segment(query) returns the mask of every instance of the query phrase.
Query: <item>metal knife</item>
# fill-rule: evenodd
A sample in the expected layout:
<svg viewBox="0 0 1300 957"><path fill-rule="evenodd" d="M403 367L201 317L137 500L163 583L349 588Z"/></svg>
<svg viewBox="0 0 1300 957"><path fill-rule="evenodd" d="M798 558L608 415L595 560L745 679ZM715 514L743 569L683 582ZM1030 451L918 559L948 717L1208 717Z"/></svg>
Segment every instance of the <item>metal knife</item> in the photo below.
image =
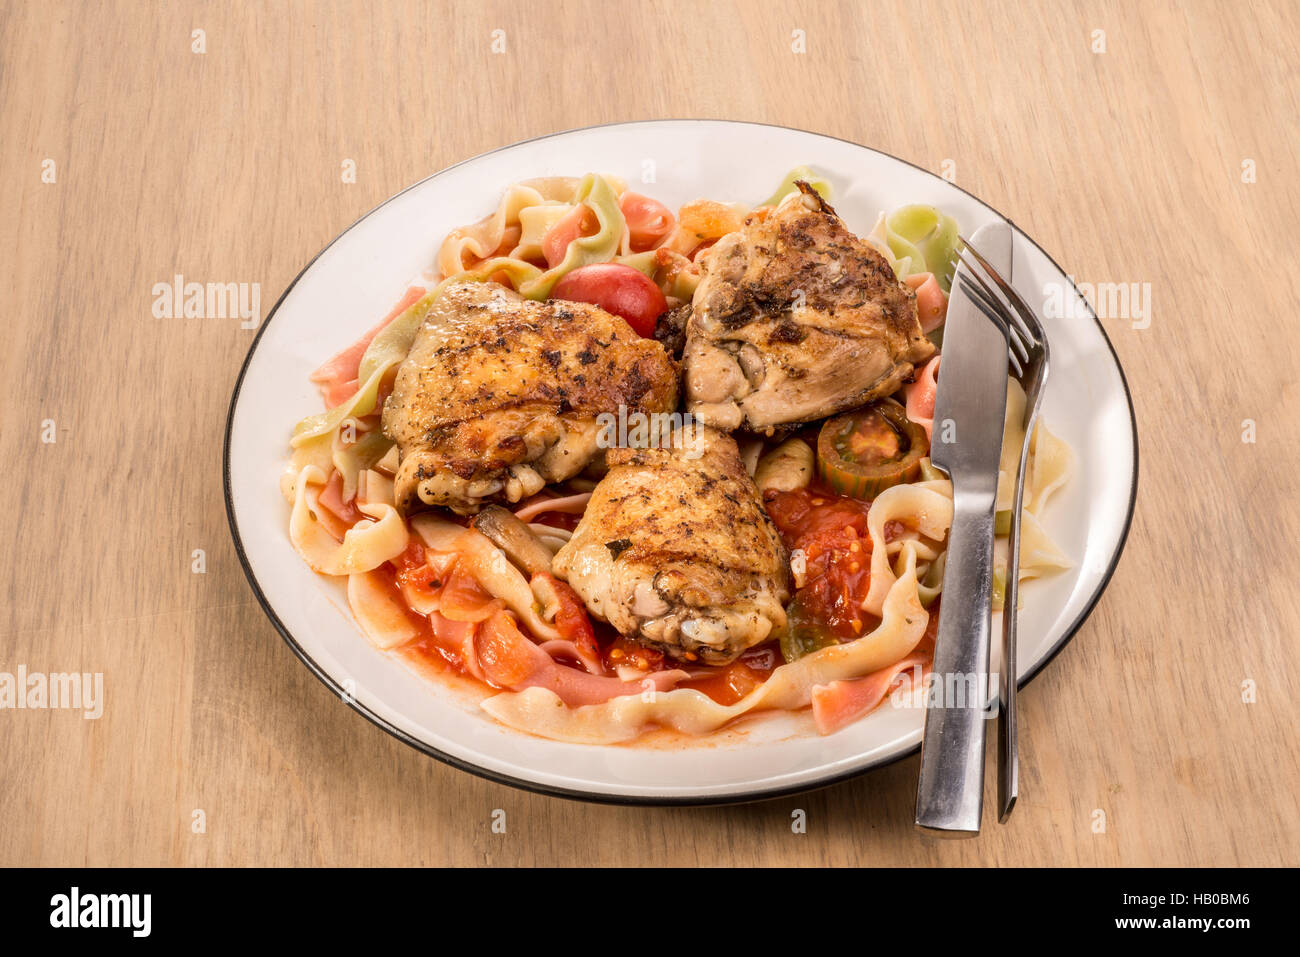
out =
<svg viewBox="0 0 1300 957"><path fill-rule="evenodd" d="M960 264L954 278L946 320L931 443L931 463L949 475L953 486L954 513L948 539L942 601L927 708L915 820L916 826L948 836L973 836L979 832L982 812L986 708L989 697L989 666L993 579L994 518L1008 381L1008 344L1006 336L959 288L968 278ZM969 240L997 270L1010 269L1013 231L1007 223L997 223L980 228Z"/></svg>

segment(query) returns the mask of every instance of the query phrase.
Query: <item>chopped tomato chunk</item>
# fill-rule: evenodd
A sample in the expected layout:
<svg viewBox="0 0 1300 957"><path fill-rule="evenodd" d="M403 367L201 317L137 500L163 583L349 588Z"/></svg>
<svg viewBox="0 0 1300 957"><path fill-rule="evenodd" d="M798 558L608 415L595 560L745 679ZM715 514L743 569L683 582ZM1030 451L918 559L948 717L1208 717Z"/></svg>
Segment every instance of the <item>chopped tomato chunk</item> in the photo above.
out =
<svg viewBox="0 0 1300 957"><path fill-rule="evenodd" d="M860 637L874 627L874 619L860 609L869 589L872 542L867 530L867 519L870 503L813 488L781 492L769 491L765 497L765 505L788 548L802 550L806 570L792 606L796 617L807 617L800 624L825 632L828 643Z"/></svg>
<svg viewBox="0 0 1300 957"><path fill-rule="evenodd" d="M684 682L681 687L697 690L724 706L735 704L761 686L778 666L783 663L780 653L771 643L749 649L730 664L718 667L715 674Z"/></svg>
<svg viewBox="0 0 1300 957"><path fill-rule="evenodd" d="M562 637L573 642L583 653L595 659L598 653L594 629L582 600L569 584L544 571L539 574L548 581L559 602L559 607L555 616L555 624Z"/></svg>
<svg viewBox="0 0 1300 957"><path fill-rule="evenodd" d="M660 650L652 648L633 639L618 636L605 648L603 656L607 668L613 668L630 666L645 671L654 671L661 670L666 666L664 653Z"/></svg>

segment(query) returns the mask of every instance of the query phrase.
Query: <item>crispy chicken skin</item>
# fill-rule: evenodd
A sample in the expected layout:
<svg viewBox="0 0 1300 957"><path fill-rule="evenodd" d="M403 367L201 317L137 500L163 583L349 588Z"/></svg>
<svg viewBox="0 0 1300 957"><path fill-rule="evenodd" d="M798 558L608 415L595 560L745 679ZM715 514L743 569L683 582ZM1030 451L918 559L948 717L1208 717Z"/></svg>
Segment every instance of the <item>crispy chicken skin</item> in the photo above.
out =
<svg viewBox="0 0 1300 957"><path fill-rule="evenodd" d="M516 502L538 491L545 483L562 481L577 474L601 453L596 417L603 412L651 413L675 410L678 396L678 367L658 342L640 338L622 319L590 304L562 301L534 302L494 283L455 283L447 285L418 331L382 411L383 429L399 445L400 461L394 484L398 505L442 505L467 515L490 501Z"/></svg>
<svg viewBox="0 0 1300 957"><path fill-rule="evenodd" d="M671 658L723 665L786 625L784 606L789 597L788 555L761 502L758 491L742 463L735 440L708 427L690 426L675 432L671 448L613 449L608 453L609 472L597 486L576 531L555 557L553 569L576 590L591 610L625 635L663 649Z"/></svg>
<svg viewBox="0 0 1300 957"><path fill-rule="evenodd" d="M913 292L896 278L885 256L849 232L832 208L806 183L798 182L800 192L788 196L774 211L750 215L742 229L725 236L700 257L702 277L694 297L683 356L687 406L699 419L718 428L760 431L815 420L893 393L935 349L921 331Z"/></svg>

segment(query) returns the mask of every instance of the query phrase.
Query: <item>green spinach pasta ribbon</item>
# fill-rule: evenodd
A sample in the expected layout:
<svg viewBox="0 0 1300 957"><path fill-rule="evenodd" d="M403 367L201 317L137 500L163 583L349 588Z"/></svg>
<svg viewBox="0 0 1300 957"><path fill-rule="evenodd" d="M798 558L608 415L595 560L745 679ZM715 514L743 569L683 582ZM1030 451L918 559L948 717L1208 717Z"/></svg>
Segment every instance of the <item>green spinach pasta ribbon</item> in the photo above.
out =
<svg viewBox="0 0 1300 957"><path fill-rule="evenodd" d="M802 180L808 183L823 199L828 201L831 197L831 186L828 180L818 175L808 165L799 165L790 170L783 179L772 195L759 206L776 206L788 195L798 190L794 183L798 180Z"/></svg>
<svg viewBox="0 0 1300 957"><path fill-rule="evenodd" d="M579 183L573 202L586 204L596 216L600 228L591 236L579 237L570 242L563 261L550 269L544 270L518 259L502 256L488 259L473 269L450 277L445 281L485 281L498 272L505 272L519 293L531 300L544 300L548 298L555 285L564 275L583 266L611 261L617 253L625 228L625 221L614 187L600 174L588 173Z"/></svg>
<svg viewBox="0 0 1300 957"><path fill-rule="evenodd" d="M956 247L960 242L956 220L932 206L921 204L901 206L889 214L883 214L868 239L886 254L900 281L910 275L929 272L933 274L944 292L949 292L953 275L953 259Z"/></svg>

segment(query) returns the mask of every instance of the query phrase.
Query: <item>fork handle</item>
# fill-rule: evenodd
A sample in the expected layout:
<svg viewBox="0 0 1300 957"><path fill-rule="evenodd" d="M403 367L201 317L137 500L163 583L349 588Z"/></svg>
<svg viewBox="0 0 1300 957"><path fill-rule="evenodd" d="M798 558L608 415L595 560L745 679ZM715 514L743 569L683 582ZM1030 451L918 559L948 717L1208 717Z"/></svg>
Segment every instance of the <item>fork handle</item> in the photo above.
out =
<svg viewBox="0 0 1300 957"><path fill-rule="evenodd" d="M1018 672L1017 649L1018 589L1023 501L1030 442L1036 422L1038 400L1036 395L1026 417L1026 431L1022 446L1015 487L1008 540L1008 557L1002 618L1002 664L999 682L998 740L998 814L1000 824L1007 821L1018 797L1018 734L1017 701Z"/></svg>
<svg viewBox="0 0 1300 957"><path fill-rule="evenodd" d="M979 832L982 812L985 730L992 603L995 490L972 493L959 491L960 481L954 476L954 515L949 533L942 608L938 628L927 708L915 820L916 826L950 836L973 836Z"/></svg>
<svg viewBox="0 0 1300 957"><path fill-rule="evenodd" d="M1023 489L1025 458L1022 454L1008 540L1008 564L1004 589L1001 644L1002 662L999 678L998 735L998 820L1005 824L1018 798L1017 655L1017 617L1021 512L1023 504ZM1026 437L1025 453L1029 445Z"/></svg>

